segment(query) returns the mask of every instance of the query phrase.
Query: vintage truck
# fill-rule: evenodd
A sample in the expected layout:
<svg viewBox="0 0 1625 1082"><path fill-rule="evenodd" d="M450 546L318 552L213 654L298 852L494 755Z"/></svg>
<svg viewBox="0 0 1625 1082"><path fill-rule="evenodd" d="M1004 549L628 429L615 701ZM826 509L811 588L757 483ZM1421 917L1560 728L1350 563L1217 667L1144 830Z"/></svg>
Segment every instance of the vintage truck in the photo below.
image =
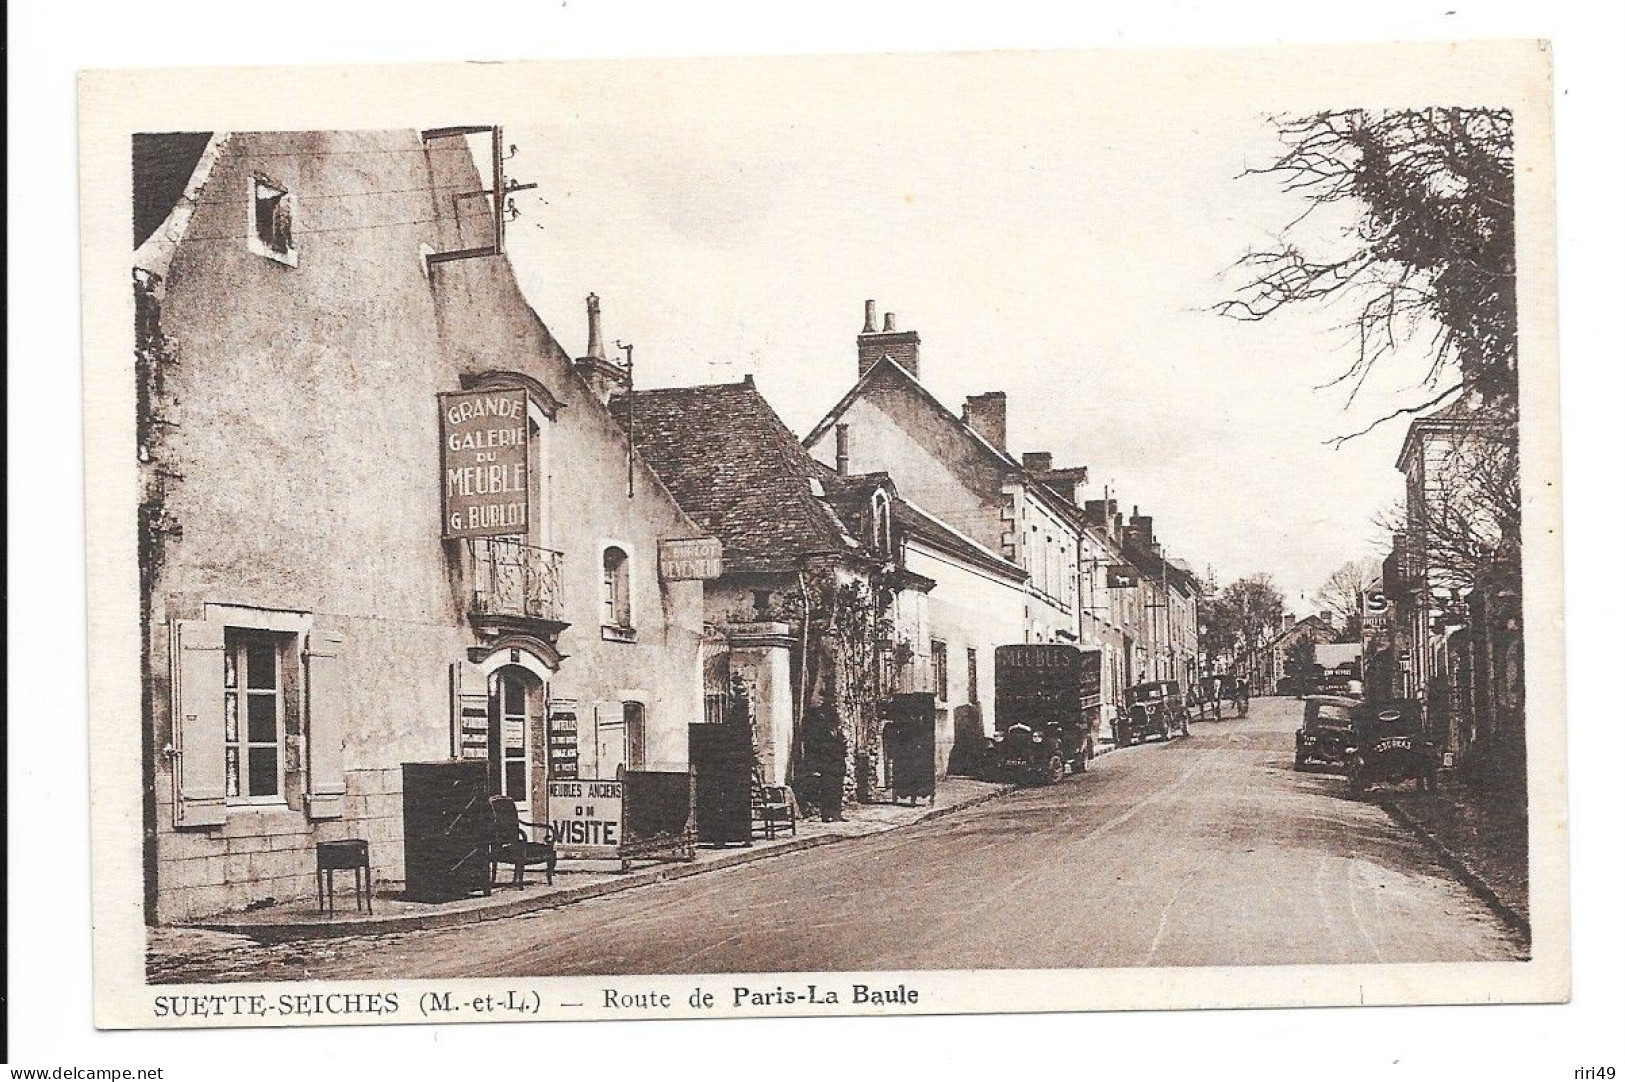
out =
<svg viewBox="0 0 1625 1082"><path fill-rule="evenodd" d="M1101 652L1063 644L1021 644L995 647L996 731L985 750L988 773L996 777L1013 777L1033 783L1047 784L1060 781L1068 771L1082 773L1093 756L1101 709Z"/></svg>

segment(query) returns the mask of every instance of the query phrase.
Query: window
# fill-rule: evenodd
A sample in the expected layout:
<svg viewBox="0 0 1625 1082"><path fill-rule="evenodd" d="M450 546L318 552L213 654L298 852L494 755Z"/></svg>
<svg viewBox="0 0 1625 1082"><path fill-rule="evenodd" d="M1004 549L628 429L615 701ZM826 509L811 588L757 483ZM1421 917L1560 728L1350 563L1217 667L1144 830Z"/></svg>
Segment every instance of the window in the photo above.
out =
<svg viewBox="0 0 1625 1082"><path fill-rule="evenodd" d="M283 659L288 637L230 629L226 635L224 657L225 796L228 801L277 801L283 793L283 725L286 677L283 671Z"/></svg>
<svg viewBox="0 0 1625 1082"><path fill-rule="evenodd" d="M877 552L889 556L892 550L892 537L889 495L883 490L877 489L872 496L872 518L873 522L872 541Z"/></svg>
<svg viewBox="0 0 1625 1082"><path fill-rule="evenodd" d="M630 563L628 555L624 549L611 545L604 550L602 562L603 572L603 601L604 605L603 622L605 628L628 632L632 626L630 599Z"/></svg>
<svg viewBox="0 0 1625 1082"><path fill-rule="evenodd" d="M293 232L295 201L291 193L260 175L250 179L250 249L256 253L291 266L297 265L297 253L294 247Z"/></svg>
<svg viewBox="0 0 1625 1082"><path fill-rule="evenodd" d="M979 704L979 684L977 664L977 651L973 648L967 648L966 652L967 670L967 699L969 703Z"/></svg>
<svg viewBox="0 0 1625 1082"><path fill-rule="evenodd" d="M625 701L623 705L623 716L625 728L627 751L626 762L629 770L644 770L646 765L645 718L645 705L637 701Z"/></svg>
<svg viewBox="0 0 1625 1082"><path fill-rule="evenodd" d="M931 655L933 686L936 699L942 702L948 701L947 646L945 642L934 639L931 643Z"/></svg>

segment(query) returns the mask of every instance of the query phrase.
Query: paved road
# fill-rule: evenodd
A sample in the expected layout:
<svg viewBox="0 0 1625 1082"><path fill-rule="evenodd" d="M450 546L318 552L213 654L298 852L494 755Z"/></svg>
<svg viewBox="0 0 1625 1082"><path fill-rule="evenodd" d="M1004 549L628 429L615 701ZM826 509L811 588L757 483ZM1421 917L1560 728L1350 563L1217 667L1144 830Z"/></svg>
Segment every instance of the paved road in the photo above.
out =
<svg viewBox="0 0 1625 1082"><path fill-rule="evenodd" d="M1058 786L1029 790L912 827L492 924L276 949L235 959L239 976L266 979L812 971L1465 961L1517 958L1520 948L1492 913L1374 803L1349 799L1341 775L1292 771L1292 736L1300 709L1296 699L1262 699L1246 719L1194 724L1189 738L1116 751Z"/></svg>

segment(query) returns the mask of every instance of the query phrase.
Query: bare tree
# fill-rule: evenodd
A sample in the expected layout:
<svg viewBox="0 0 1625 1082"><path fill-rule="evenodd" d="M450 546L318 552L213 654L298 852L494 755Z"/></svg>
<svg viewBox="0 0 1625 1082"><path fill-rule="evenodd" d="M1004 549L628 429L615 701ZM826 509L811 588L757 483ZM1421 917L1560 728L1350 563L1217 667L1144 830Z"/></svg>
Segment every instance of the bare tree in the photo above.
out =
<svg viewBox="0 0 1625 1082"><path fill-rule="evenodd" d="M1381 562L1372 556L1346 562L1329 575L1313 598L1317 605L1333 614L1334 630L1338 631L1339 641L1357 641L1366 587L1380 574Z"/></svg>
<svg viewBox="0 0 1625 1082"><path fill-rule="evenodd" d="M1424 108L1380 112L1345 110L1275 121L1285 149L1272 164L1245 172L1279 179L1284 190L1304 195L1309 205L1272 247L1247 252L1236 265L1247 277L1234 296L1215 306L1221 314L1248 321L1262 320L1289 304L1347 299L1355 306L1350 325L1357 346L1348 368L1324 386L1345 387L1351 404L1376 365L1415 333L1431 330L1431 366L1419 385L1426 399L1388 414L1340 442L1395 417L1425 412L1469 386L1489 402L1516 405L1516 316L1513 196L1513 123L1508 109ZM1354 220L1326 221L1337 210L1354 211Z"/></svg>

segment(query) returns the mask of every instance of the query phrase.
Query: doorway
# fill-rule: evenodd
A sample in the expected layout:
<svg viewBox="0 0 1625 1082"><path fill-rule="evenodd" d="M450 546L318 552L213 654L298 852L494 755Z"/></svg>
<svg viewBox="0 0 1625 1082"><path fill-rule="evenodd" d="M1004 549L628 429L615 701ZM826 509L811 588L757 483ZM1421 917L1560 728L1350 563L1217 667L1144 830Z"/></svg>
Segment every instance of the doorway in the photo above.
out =
<svg viewBox="0 0 1625 1082"><path fill-rule="evenodd" d="M491 726L488 747L488 780L491 792L509 797L519 805L521 818L530 817L533 774L532 758L533 732L539 732L546 713L547 685L533 674L520 666L507 666L498 670L491 684L490 709Z"/></svg>

